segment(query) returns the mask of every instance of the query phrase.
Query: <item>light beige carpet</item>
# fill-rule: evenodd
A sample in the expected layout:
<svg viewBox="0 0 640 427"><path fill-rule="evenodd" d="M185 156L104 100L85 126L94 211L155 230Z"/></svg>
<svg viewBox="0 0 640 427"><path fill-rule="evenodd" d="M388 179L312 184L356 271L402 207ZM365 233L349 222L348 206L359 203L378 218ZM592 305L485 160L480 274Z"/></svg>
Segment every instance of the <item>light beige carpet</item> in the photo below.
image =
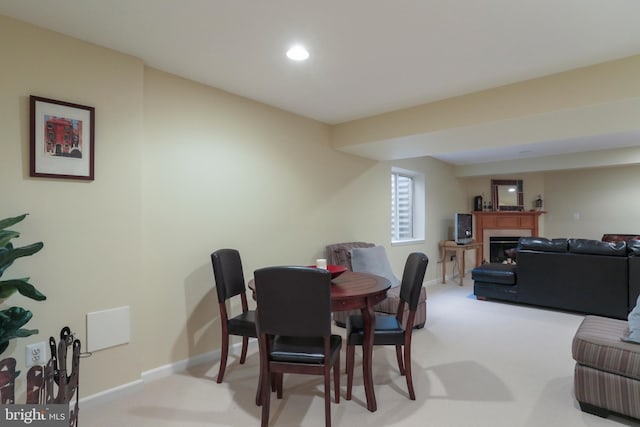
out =
<svg viewBox="0 0 640 427"><path fill-rule="evenodd" d="M571 340L583 317L575 314L496 302L478 301L473 297L471 280L467 277L462 288L451 280L445 285L428 285L427 325L413 334L413 369L417 400L409 401L404 378L398 372L393 348L375 348L374 353L374 373L378 410L373 414L365 408L361 375L356 371L353 401L344 400L346 376L341 377L342 398L339 404L332 403L333 426L365 426L503 427L638 426L639 422L615 416L605 419L581 412L573 395L573 361L571 357ZM80 407L79 425L83 427L113 426L142 427L254 426L260 424L260 408L254 404L258 359L255 344L246 364L240 366L238 352L231 356L223 384L215 383L218 365L211 363L146 384L143 391L110 402ZM270 426L325 426L322 377L291 375L285 377L284 399L271 401Z"/></svg>

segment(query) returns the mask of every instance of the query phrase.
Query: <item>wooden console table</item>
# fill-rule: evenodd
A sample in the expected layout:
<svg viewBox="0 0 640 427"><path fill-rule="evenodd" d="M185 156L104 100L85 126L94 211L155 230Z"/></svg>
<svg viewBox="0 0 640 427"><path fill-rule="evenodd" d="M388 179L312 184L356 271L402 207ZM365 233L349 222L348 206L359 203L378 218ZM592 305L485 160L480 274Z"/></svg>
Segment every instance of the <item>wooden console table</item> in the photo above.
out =
<svg viewBox="0 0 640 427"><path fill-rule="evenodd" d="M440 260L442 267L442 284L446 283L446 260L447 254L451 254L454 253L458 261L459 279L459 285L462 286L465 273L465 252L468 250L475 250L481 253L483 244L480 242L474 242L467 244L458 244L454 241L447 241L443 240L439 242L440 256ZM476 255L476 260L479 258ZM476 261L476 266L479 264Z"/></svg>

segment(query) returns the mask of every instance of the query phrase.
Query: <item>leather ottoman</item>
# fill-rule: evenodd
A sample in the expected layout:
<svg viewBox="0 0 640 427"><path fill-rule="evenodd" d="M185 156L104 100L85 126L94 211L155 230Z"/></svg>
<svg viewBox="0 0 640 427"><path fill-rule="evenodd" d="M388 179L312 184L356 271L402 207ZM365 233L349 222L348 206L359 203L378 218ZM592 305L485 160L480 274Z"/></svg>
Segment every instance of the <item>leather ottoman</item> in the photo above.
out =
<svg viewBox="0 0 640 427"><path fill-rule="evenodd" d="M517 266L514 264L486 263L477 267L472 270L472 278L474 281L474 293L478 299L497 298L505 300L515 300L517 293L516 287L517 279Z"/></svg>

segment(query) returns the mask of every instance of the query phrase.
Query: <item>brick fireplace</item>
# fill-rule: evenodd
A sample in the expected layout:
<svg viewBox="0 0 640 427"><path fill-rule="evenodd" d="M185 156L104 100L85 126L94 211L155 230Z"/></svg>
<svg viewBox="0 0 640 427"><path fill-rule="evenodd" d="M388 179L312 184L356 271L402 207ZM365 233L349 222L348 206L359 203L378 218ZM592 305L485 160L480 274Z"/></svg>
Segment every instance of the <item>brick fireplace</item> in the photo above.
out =
<svg viewBox="0 0 640 427"><path fill-rule="evenodd" d="M483 260L489 261L490 241L491 237L514 237L539 236L539 218L543 211L492 211L490 212L473 212L475 220L475 239L483 243L482 247L476 251L476 261L477 265L481 264Z"/></svg>

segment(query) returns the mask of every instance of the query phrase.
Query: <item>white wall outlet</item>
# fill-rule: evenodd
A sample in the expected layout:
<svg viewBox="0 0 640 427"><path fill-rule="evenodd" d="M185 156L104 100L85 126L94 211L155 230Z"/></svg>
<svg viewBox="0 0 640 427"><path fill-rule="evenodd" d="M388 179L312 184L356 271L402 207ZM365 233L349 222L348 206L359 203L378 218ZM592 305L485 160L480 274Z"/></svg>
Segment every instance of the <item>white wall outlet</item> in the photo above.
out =
<svg viewBox="0 0 640 427"><path fill-rule="evenodd" d="M45 365L47 362L47 354L45 342L37 342L39 343L30 344L26 346L26 367L30 367L38 365Z"/></svg>

